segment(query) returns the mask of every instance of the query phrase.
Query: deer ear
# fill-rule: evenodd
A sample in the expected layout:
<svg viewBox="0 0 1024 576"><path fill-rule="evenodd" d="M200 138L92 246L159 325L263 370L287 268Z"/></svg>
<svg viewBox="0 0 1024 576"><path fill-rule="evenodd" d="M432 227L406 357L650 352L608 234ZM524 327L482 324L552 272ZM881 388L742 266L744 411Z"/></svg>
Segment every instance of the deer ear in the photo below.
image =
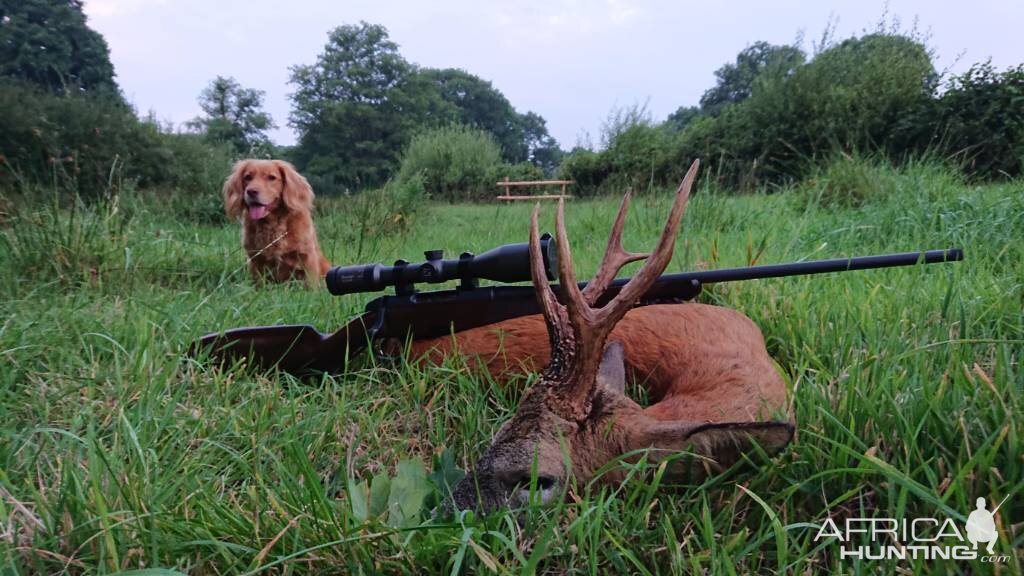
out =
<svg viewBox="0 0 1024 576"><path fill-rule="evenodd" d="M625 373L623 346L621 342L616 340L609 343L605 346L597 375L597 389L609 391L619 395L624 395Z"/></svg>
<svg viewBox="0 0 1024 576"><path fill-rule="evenodd" d="M669 453L659 453L655 458L660 460L673 452L688 452L700 458L688 471L692 478L701 478L706 471L717 472L727 469L747 455L756 460L760 453L770 456L777 454L791 442L794 432L793 423L777 421L696 424L691 422L659 421L652 424L640 437L635 449L652 448L665 450Z"/></svg>
<svg viewBox="0 0 1024 576"><path fill-rule="evenodd" d="M723 468L730 466L742 458L744 454L752 454L759 448L770 456L780 453L791 441L794 433L794 426L788 422L743 422L739 423L727 423L705 424L689 434L690 452L713 459Z"/></svg>

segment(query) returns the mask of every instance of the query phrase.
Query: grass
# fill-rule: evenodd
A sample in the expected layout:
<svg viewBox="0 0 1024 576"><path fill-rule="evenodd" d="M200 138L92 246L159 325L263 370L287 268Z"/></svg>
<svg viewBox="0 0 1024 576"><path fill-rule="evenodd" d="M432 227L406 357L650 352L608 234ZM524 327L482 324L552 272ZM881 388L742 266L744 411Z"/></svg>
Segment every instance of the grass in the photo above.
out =
<svg viewBox="0 0 1024 576"><path fill-rule="evenodd" d="M818 202L810 184L771 195L725 196L704 189L693 198L670 271L955 246L966 249L962 263L711 286L702 299L739 309L758 322L791 387L799 434L790 449L761 470L721 475L689 490L660 490L658 471L636 467L621 487L578 486L564 505L477 517L431 520L438 485L472 464L499 425L513 413L522 387L499 388L455 360L433 367L363 361L346 375L301 382L281 374L212 369L182 357L188 342L207 332L232 326L308 322L330 331L358 312L372 294L341 298L291 285L254 289L246 275L236 225L186 222L156 195L136 192L89 207L59 208L47 198L0 202L0 489L0 571L12 574L88 574L163 568L146 574L397 573L445 572L554 573L1022 573L1024 534L1024 448L1021 437L1024 331L1024 182L966 186L941 169L917 166L854 202ZM350 201L321 201L317 222L323 246L334 263L416 259L422 250L441 247L450 255L525 239L530 206L426 204L402 231L365 232L347 211ZM822 521L857 516L953 517L961 526L978 495L996 502L1012 494L1000 512L998 551L1010 559L997 567L970 561L841 561L835 543L813 540ZM580 277L594 272L618 199L572 201L567 219ZM670 198L664 193L638 198L627 226L626 245L637 249L654 243ZM842 189L834 172L824 193Z"/></svg>

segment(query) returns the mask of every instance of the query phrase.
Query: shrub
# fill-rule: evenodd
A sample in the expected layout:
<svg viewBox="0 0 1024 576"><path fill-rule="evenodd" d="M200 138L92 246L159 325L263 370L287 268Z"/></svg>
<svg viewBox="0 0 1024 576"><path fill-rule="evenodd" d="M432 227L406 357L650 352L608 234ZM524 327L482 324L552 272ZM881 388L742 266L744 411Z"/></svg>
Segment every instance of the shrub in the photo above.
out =
<svg viewBox="0 0 1024 576"><path fill-rule="evenodd" d="M645 124L636 124L625 129L611 142L605 153L613 173L617 175L615 185L620 188L627 186L637 189L646 189L656 182L660 183L665 180L667 167L669 134L665 129Z"/></svg>
<svg viewBox="0 0 1024 576"><path fill-rule="evenodd" d="M942 148L950 155L961 159L970 172L989 177L1016 177L1024 172L1024 75L1024 64L1013 67L1001 73L995 71L990 62L975 65L962 75L953 77L935 106L933 124Z"/></svg>
<svg viewBox="0 0 1024 576"><path fill-rule="evenodd" d="M798 66L794 58L782 73L758 74L751 83L748 97L715 109L714 117L706 111L689 119L680 130L675 120L654 127L639 108L613 114L606 124L605 149L599 152L576 150L567 157L559 173L578 182L584 195L612 186L642 188L675 184L695 157L705 161L703 173L727 188L744 189L802 179L820 162L827 162L837 154L880 154L896 160L917 149L916 144L921 138L921 124L905 121L932 100L937 79L926 47L915 38L886 30L844 41L823 50L809 62Z"/></svg>
<svg viewBox="0 0 1024 576"><path fill-rule="evenodd" d="M904 162L898 165L883 156L868 157L860 155L837 154L830 160L814 167L806 179L801 182L798 189L811 201L823 206L855 207L880 200L884 201L891 196L905 195L920 198L929 198L942 191L962 186L963 182L955 169L931 157L925 157Z"/></svg>
<svg viewBox="0 0 1024 576"><path fill-rule="evenodd" d="M601 185L602 190L612 188L619 190L627 187L640 190L649 188L656 183L664 183L667 177L669 145L679 132L670 124L654 125L645 106L634 105L621 109L612 110L602 128L602 140L605 144L601 161L610 176Z"/></svg>
<svg viewBox="0 0 1024 576"><path fill-rule="evenodd" d="M598 152L578 147L566 156L558 172L559 177L576 181L576 192L582 196L589 196L611 189L621 190L628 187L638 190L646 189L656 184L662 184L669 178L669 174L679 172L670 165L670 143L678 136L679 128L677 123L668 123L658 126L653 123L644 105L612 109L602 126L601 140L605 149Z"/></svg>
<svg viewBox="0 0 1024 576"><path fill-rule="evenodd" d="M714 167L714 172L729 186L746 187L765 182L784 182L800 178L819 161L826 161L839 151L848 153L882 151L900 155L916 136L896 131L901 119L914 113L929 99L936 78L926 48L914 39L899 35L872 34L859 38L849 39L823 51L807 64L796 68L790 76L765 78L755 84L752 95L741 103L726 107L718 118L691 123L680 136L675 156L679 160L695 157L707 158Z"/></svg>
<svg viewBox="0 0 1024 576"><path fill-rule="evenodd" d="M880 197L891 191L894 186L892 181L895 176L894 168L886 162L868 158L843 154L837 154L833 160L813 168L807 179L801 183L800 189L823 206L858 206L871 199Z"/></svg>
<svg viewBox="0 0 1024 576"><path fill-rule="evenodd" d="M575 182L576 191L579 196L587 196L595 194L613 172L609 163L604 155L585 148L575 148L565 156L556 174L558 178L571 180Z"/></svg>
<svg viewBox="0 0 1024 576"><path fill-rule="evenodd" d="M436 198L448 200L474 200L491 196L494 192L494 176L501 165L500 150L491 135L484 131L457 125L424 131L413 137L403 154L400 168L395 181L400 184L405 184L417 177L421 178L426 193Z"/></svg>
<svg viewBox="0 0 1024 576"><path fill-rule="evenodd" d="M225 219L221 189L235 158L234 153L228 144L212 145L201 135L194 134L160 133L160 147L149 154L150 157L160 157L164 162L165 172L152 184L169 197L169 205L177 218L197 222L216 223Z"/></svg>
<svg viewBox="0 0 1024 576"><path fill-rule="evenodd" d="M0 85L0 187L27 189L39 184L87 200L117 193L127 180L145 188L159 187L177 190L188 197L182 204L190 213L211 215L209 195L216 197L231 162L231 155L227 148L206 145L199 136L164 132L154 120L140 121L131 109L105 96L85 94L70 96L54 95L24 83L9 81Z"/></svg>
<svg viewBox="0 0 1024 576"><path fill-rule="evenodd" d="M390 181L380 188L342 196L317 199L318 213L338 215L342 222L331 230L326 228L320 228L321 240L323 244L337 239L355 247L348 256L358 259L373 249L372 244L377 243L382 239L404 234L422 208L426 197L422 176L417 174L402 182Z"/></svg>
<svg viewBox="0 0 1024 576"><path fill-rule="evenodd" d="M139 156L157 146L157 131L140 123L131 110L116 100L102 95L82 94L71 96L52 95L28 84L6 80L0 87L0 152L3 157L4 170L0 175L0 183L9 188L17 184L40 182L65 190L75 190L85 197L95 197L112 186L119 186L127 167L134 167Z"/></svg>
<svg viewBox="0 0 1024 576"><path fill-rule="evenodd" d="M525 181L542 180L546 176L541 168L529 162L521 162L516 164L509 164L503 163L495 166L489 181L492 191L496 191L495 184L507 178L511 181Z"/></svg>

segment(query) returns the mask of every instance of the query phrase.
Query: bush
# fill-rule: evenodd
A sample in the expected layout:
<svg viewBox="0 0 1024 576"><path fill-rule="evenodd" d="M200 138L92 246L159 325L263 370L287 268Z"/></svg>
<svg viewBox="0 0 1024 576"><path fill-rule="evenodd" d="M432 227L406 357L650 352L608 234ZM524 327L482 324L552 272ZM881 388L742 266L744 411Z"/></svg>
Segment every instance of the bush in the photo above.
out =
<svg viewBox="0 0 1024 576"><path fill-rule="evenodd" d="M199 136L164 132L154 120L140 121L131 109L109 97L85 94L70 96L54 95L24 83L7 80L0 88L0 188L25 190L39 184L87 200L118 193L127 180L145 188L158 187L177 190L176 198L190 214L202 214L204 219L212 218L211 203L220 201L218 192L233 159L226 147L207 146Z"/></svg>
<svg viewBox="0 0 1024 576"><path fill-rule="evenodd" d="M577 195L585 197L596 193L613 172L610 163L604 155L585 148L575 148L565 156L556 174L559 179L574 180Z"/></svg>
<svg viewBox="0 0 1024 576"><path fill-rule="evenodd" d="M139 122L130 109L111 97L86 94L70 96L56 96L22 82L6 81L0 87L0 139L0 154L3 158L4 169L0 176L0 184L7 188L37 182L65 190L73 190L85 197L94 197L111 187L119 186L128 166L134 167L139 156L157 146L157 131Z"/></svg>
<svg viewBox="0 0 1024 576"><path fill-rule="evenodd" d="M352 256L359 258L372 248L373 244L384 238L390 238L405 233L421 209L426 198L422 176L417 174L402 182L390 181L381 188L350 195L318 199L318 209L321 214L339 214L342 219L340 226L336 226L335 236L356 248ZM329 234L322 228L320 234L326 238Z"/></svg>
<svg viewBox="0 0 1024 576"><path fill-rule="evenodd" d="M511 181L526 181L541 180L545 178L543 170L539 167L529 162L522 162L515 164L502 163L494 167L492 173L488 179L490 185L491 193L496 194L497 190L496 183L503 181L506 177Z"/></svg>
<svg viewBox="0 0 1024 576"><path fill-rule="evenodd" d="M426 193L433 197L452 201L480 199L494 195L494 177L502 165L499 148L490 134L484 131L457 125L453 125L426 131L414 136L404 151L399 171L395 179L398 184L403 185L419 177Z"/></svg>
<svg viewBox="0 0 1024 576"><path fill-rule="evenodd" d="M386 183L384 187L378 191L361 195L364 202L371 205L370 212L373 216L369 220L373 226L384 234L403 233L408 229L427 197L423 179L419 176L414 176L401 183L392 181Z"/></svg>
<svg viewBox="0 0 1024 576"><path fill-rule="evenodd" d="M896 164L884 157L838 154L829 161L814 167L807 178L801 182L798 189L811 201L822 206L856 207L876 201L885 201L892 196L904 195L920 198L928 198L941 191L962 186L964 182L955 169L929 156Z"/></svg>
<svg viewBox="0 0 1024 576"><path fill-rule="evenodd" d="M894 188L893 180L896 176L895 170L889 163L875 159L839 154L831 161L814 168L808 177L800 186L801 190L822 206L858 206L869 200L884 196Z"/></svg>
<svg viewBox="0 0 1024 576"><path fill-rule="evenodd" d="M935 83L935 75L926 48L914 39L899 35L873 34L859 38L849 39L823 51L807 64L799 67L789 77L768 77L755 85L752 95L741 103L726 107L719 117L689 124L680 136L675 156L679 162L692 157L707 158L716 174L726 185L743 188L767 182L779 183L799 179L820 161L826 161L838 153L869 153L880 151L897 155L904 153L917 134L905 134L896 129L902 119L914 113L929 99Z"/></svg>
<svg viewBox="0 0 1024 576"><path fill-rule="evenodd" d="M168 194L170 206L178 218L196 222L217 223L225 219L221 189L233 163L237 159L228 144L213 145L200 135L194 134L160 133L160 147L150 152L149 157L159 157L163 162L164 171L152 185L160 189L159 194Z"/></svg>
<svg viewBox="0 0 1024 576"><path fill-rule="evenodd" d="M636 124L625 129L612 141L605 152L612 171L617 177L615 184L620 188L628 186L637 189L645 189L651 187L655 182L660 183L664 182L668 165L668 144L671 137L666 129L645 124Z"/></svg>
<svg viewBox="0 0 1024 576"><path fill-rule="evenodd" d="M670 156L671 144L678 136L677 132L665 127L639 123L624 128L610 140L606 149L598 153L582 148L575 149L567 155L558 173L561 178L573 180L578 194L582 196L590 196L613 190L621 191L625 189L644 190L666 183L680 171L673 164Z"/></svg>
<svg viewBox="0 0 1024 576"><path fill-rule="evenodd" d="M609 188L630 186L636 189L675 184L695 157L704 160L703 173L725 187L739 190L799 180L840 153L873 155L878 154L897 161L916 151L927 124L906 122L933 100L937 79L926 47L915 38L888 30L844 41L823 50L808 63L787 68L787 73L760 74L753 80L748 98L715 109L714 117L703 110L679 129L674 121L653 126L640 108L614 113L606 124L605 149L599 152L576 150L566 158L559 174L576 181L583 195Z"/></svg>
<svg viewBox="0 0 1024 576"><path fill-rule="evenodd" d="M932 124L941 148L949 155L962 160L967 171L986 177L1015 177L1024 173L1024 64L999 73L988 63L974 65L963 75L953 77L934 107Z"/></svg>
<svg viewBox="0 0 1024 576"><path fill-rule="evenodd" d="M671 165L669 152L672 148L671 143L678 137L679 127L675 121L665 123L659 126L652 122L645 106L635 105L613 109L603 123L601 138L604 148L600 153L582 148L576 148L566 156L558 172L561 178L576 181L576 192L582 196L589 196L613 189L620 191L628 187L637 190L644 190L663 183L680 171Z"/></svg>

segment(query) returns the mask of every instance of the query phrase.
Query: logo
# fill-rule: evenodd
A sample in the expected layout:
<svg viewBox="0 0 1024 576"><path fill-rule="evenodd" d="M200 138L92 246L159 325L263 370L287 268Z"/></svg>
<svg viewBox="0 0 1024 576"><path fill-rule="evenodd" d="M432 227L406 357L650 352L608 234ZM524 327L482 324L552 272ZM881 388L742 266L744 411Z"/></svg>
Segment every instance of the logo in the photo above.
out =
<svg viewBox="0 0 1024 576"><path fill-rule="evenodd" d="M990 556L994 554L994 546L998 538L994 517L996 511L1001 507L1003 502L990 513L986 508L986 501L984 497L979 497L976 502L976 509L971 512L966 523L966 528L967 536L975 549L977 549L979 543L987 543L987 552Z"/></svg>
<svg viewBox="0 0 1024 576"><path fill-rule="evenodd" d="M1006 496L991 512L987 508L987 501L982 496L976 499L976 508L968 516L963 529L951 518L848 518L838 523L829 517L821 527L814 539L815 543L824 538L834 538L840 546L840 559L883 560L940 560L978 560L989 563L1003 563L1009 560L1008 556L996 554L995 549L999 536L995 521L995 514L1010 496Z"/></svg>

